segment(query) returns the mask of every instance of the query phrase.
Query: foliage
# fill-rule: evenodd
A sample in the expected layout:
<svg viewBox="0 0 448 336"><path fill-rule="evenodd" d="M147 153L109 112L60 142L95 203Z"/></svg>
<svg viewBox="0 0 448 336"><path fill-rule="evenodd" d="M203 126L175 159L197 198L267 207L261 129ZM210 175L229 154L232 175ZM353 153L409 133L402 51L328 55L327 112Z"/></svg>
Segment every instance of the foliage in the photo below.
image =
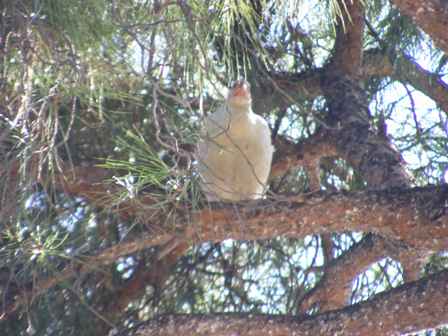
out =
<svg viewBox="0 0 448 336"><path fill-rule="evenodd" d="M336 17L343 15L337 1L230 1L89 0L85 1L51 0L0 1L0 155L2 162L0 169L0 292L3 307L11 307L17 295L30 294L12 318L0 320L0 330L6 335L78 335L81 328L84 335L106 334L111 329L126 330L158 314L168 312L187 313L242 312L284 314L300 314L300 301L321 278L326 261L321 237L314 235L301 240L280 237L266 241L238 241L210 242L191 248L167 271L158 263L159 247L151 247L108 264L93 264L93 271L76 273L103 250L177 224L177 218L188 218L188 211L209 206L199 191L192 153L202 118L217 105L230 81L238 77L248 77L256 91L262 81L272 82L273 74L288 72L296 74L326 65L334 40ZM407 162L416 186L442 182L447 180L448 146L447 112L426 95L399 76L372 76L364 80L371 113L371 123L378 133L386 129L387 137ZM366 18L371 24L364 34L364 48L386 50L397 63L405 53L440 78L447 72L445 57L414 24L383 0L366 2ZM257 111L265 116L277 135L298 143L308 138L318 129L325 126L326 107L321 97L311 99L298 95L291 98L289 107ZM374 264L353 282L352 303L403 283L403 270L395 260L385 259ZM359 173L344 160L329 158L320 164L321 188L328 190L360 190L366 186ZM97 186L102 200L100 205L90 202L88 196L65 193L60 181L72 179L78 167L106 168L107 174L103 181L110 189ZM304 193L311 191L309 176L299 167L272 180L270 197L289 192ZM161 270L147 276L147 287L117 312L113 305L131 278L154 267ZM363 233L332 234L332 258L341 255L362 238ZM447 268L447 255L436 255L426 266L426 272ZM140 198L151 199L151 203L139 204L135 216L120 216L119 212ZM56 278L67 268L73 269L73 275L46 289L49 279ZM33 296L32 288L40 288L46 294ZM149 219L145 214L147 209L157 209Z"/></svg>

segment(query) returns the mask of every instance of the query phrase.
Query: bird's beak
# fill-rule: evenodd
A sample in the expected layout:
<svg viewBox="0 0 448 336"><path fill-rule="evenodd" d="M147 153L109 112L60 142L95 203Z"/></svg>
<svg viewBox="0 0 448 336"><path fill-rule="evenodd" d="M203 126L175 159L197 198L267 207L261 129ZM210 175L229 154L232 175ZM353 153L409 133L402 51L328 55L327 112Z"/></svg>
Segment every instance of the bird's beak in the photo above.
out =
<svg viewBox="0 0 448 336"><path fill-rule="evenodd" d="M250 94L248 88L245 84L240 84L242 85L237 86L232 89L232 96L235 97L250 97Z"/></svg>
<svg viewBox="0 0 448 336"><path fill-rule="evenodd" d="M247 91L244 87L243 85L242 87L236 88L234 89L233 96L247 96Z"/></svg>

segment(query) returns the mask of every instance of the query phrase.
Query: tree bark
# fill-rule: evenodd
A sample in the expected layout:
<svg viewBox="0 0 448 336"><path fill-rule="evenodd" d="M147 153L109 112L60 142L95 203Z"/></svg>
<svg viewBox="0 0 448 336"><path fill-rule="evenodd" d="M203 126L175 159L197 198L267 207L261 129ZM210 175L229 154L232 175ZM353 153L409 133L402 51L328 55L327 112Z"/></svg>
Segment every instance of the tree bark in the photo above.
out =
<svg viewBox="0 0 448 336"><path fill-rule="evenodd" d="M304 312L317 304L320 312L338 309L349 303L348 300L352 290L352 281L357 275L378 260L387 256L389 250L393 250L390 242L388 245L386 240L373 234L369 234L343 254L330 262L324 266L324 275L317 285L304 296L304 300L301 303L301 311Z"/></svg>
<svg viewBox="0 0 448 336"><path fill-rule="evenodd" d="M303 195L277 197L276 201L254 201L239 205L222 205L216 208L192 212L185 208L187 215L185 221L178 221L169 228L160 227L146 236L129 242L124 242L104 250L97 255L84 260L81 267L74 265L62 270L59 276L38 281L30 293L17 296L17 300L4 309L8 315L26 302L27 297L35 297L61 282L80 274L93 271L101 265L111 264L121 257L155 246L163 246L175 238L182 246L208 241L221 241L226 239L249 240L268 239L281 236L301 238L311 234L334 232L355 231L374 232L391 239L403 242L412 249L427 251L436 251L448 249L448 185L408 189L395 188L387 190L331 193L321 192Z"/></svg>
<svg viewBox="0 0 448 336"><path fill-rule="evenodd" d="M310 335L388 335L413 332L432 327L448 322L448 271L444 271L427 278L407 284L380 294L368 301L339 310L326 313L305 319L300 317L245 314L235 315L216 314L212 315L165 315L149 321L139 329L138 336L168 336L172 335L195 336L203 335L224 336L243 335L248 336L255 335L259 336Z"/></svg>
<svg viewBox="0 0 448 336"><path fill-rule="evenodd" d="M412 85L417 90L423 93L429 97L446 113L448 113L448 84L443 81L440 75L430 72L422 67L408 55L399 52L395 55L391 55L379 49L372 49L365 52L364 59L363 73L362 77L365 79L371 76L386 77L388 76L395 80Z"/></svg>
<svg viewBox="0 0 448 336"><path fill-rule="evenodd" d="M446 32L448 25L448 3L444 0L390 0L396 6L397 6L401 13L409 17L424 31L433 39L436 45L448 55L448 36Z"/></svg>

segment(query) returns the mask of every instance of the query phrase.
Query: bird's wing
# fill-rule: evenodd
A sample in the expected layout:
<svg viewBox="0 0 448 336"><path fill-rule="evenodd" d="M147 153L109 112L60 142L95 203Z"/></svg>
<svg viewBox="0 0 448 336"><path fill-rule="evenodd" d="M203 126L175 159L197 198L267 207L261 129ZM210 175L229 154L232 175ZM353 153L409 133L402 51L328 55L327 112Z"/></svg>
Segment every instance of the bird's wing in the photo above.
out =
<svg viewBox="0 0 448 336"><path fill-rule="evenodd" d="M226 105L222 105L212 114L208 116L205 120L204 125L204 136L208 138L214 138L228 131L230 124L230 114L228 110Z"/></svg>
<svg viewBox="0 0 448 336"><path fill-rule="evenodd" d="M214 113L210 114L204 119L204 123L203 127L201 131L201 140L198 145L197 151L197 155L200 161L206 159L210 151L215 150L220 147L219 140L219 136L224 133L228 130L230 123L230 115L225 104L219 107Z"/></svg>
<svg viewBox="0 0 448 336"><path fill-rule="evenodd" d="M256 114L253 114L254 121L257 135L258 135L259 140L265 147L266 145L266 150L268 154L271 154L274 148L272 145L271 135L271 131L266 120L262 117Z"/></svg>

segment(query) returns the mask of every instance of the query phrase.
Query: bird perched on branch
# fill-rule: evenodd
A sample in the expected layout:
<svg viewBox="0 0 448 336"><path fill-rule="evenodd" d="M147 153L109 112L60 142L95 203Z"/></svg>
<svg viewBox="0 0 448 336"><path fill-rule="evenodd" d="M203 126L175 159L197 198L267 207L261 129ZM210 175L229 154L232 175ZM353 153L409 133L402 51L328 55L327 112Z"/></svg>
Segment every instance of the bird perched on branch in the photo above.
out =
<svg viewBox="0 0 448 336"><path fill-rule="evenodd" d="M201 177L202 188L209 201L221 200L226 201L236 201L260 198L264 193L271 166L272 158L274 149L271 142L271 133L267 123L263 118L252 111L252 100L249 83L243 80L239 80L232 85L224 105L205 119L203 139L199 144L197 153L198 165L198 170Z"/></svg>

